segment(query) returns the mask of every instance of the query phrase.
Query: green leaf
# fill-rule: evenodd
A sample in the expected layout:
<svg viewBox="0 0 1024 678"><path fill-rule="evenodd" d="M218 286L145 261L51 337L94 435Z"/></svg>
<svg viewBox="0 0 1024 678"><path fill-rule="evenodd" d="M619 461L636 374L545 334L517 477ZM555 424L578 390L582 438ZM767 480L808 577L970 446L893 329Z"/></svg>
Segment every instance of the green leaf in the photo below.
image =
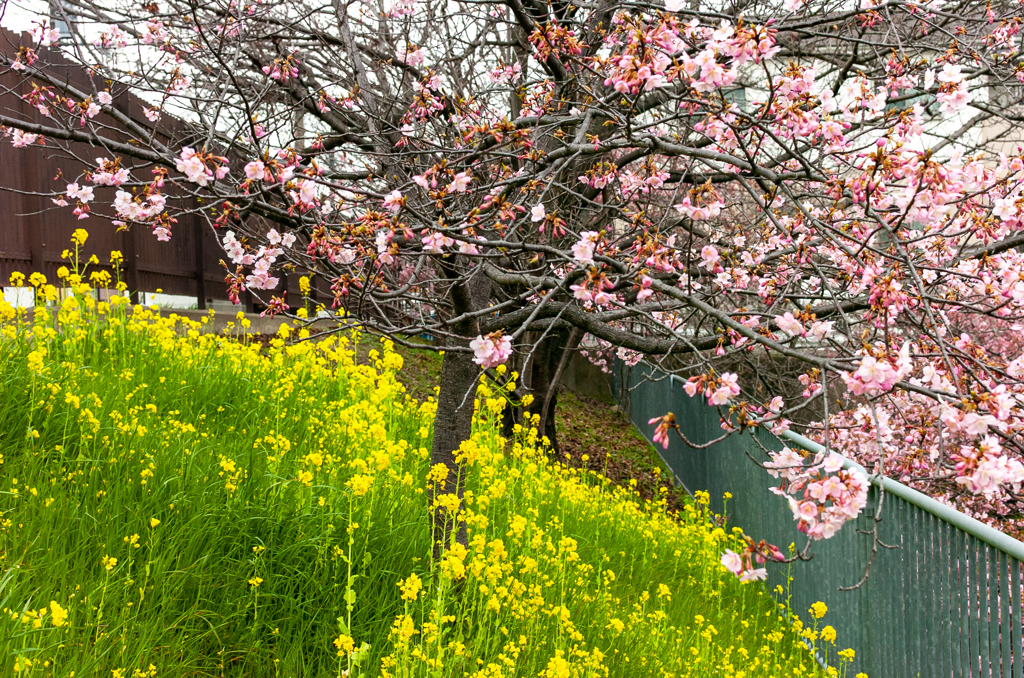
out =
<svg viewBox="0 0 1024 678"><path fill-rule="evenodd" d="M358 666L366 657L371 647L368 643L364 641L359 648L359 649L354 652L352 656L352 660L353 666Z"/></svg>

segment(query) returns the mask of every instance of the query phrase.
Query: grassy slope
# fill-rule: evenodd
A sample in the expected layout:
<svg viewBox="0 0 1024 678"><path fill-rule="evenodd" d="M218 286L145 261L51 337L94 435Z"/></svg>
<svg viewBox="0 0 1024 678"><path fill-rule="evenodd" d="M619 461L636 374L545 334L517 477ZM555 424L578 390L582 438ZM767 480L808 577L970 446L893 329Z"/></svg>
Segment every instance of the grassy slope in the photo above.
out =
<svg viewBox="0 0 1024 678"><path fill-rule="evenodd" d="M816 670L758 588L740 585L717 564L718 553L733 542L701 507L688 504L678 520L591 474L543 462L528 436L507 449L482 411L471 449L470 550L431 568L422 483L433 406L407 399L393 377L398 356L384 356L361 368L326 345L260 351L213 338L180 338L161 322L84 322L69 310L60 335L23 328L0 339L0 384L8 396L0 405L0 604L0 670L43 676L313 676L386 672L398 676L543 676L553 678L679 674L773 676L812 674ZM401 376L414 390L428 383L437 358L408 354ZM642 450L625 444L618 460L653 470L654 459L631 459ZM425 591L404 601L398 583L419 576ZM597 443L568 437L582 455ZM633 435L621 418L617 430Z"/></svg>

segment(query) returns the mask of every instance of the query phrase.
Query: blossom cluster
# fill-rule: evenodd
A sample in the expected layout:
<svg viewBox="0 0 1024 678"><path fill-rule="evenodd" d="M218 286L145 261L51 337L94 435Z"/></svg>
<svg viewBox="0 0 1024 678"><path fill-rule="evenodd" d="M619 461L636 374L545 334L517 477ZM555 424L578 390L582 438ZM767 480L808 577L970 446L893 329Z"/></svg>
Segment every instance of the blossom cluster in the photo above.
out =
<svg viewBox="0 0 1024 678"><path fill-rule="evenodd" d="M767 543L763 540L755 544L753 540L747 537L742 551L738 553L730 549L724 551L720 561L723 567L744 583L752 581L762 581L767 578L767 569L763 567L756 567L770 561L778 562L785 560L782 552L775 546Z"/></svg>
<svg viewBox="0 0 1024 678"><path fill-rule="evenodd" d="M492 368L505 363L512 354L512 342L510 336L500 335L490 335L486 336L479 336L469 343L474 353L474 361L484 369Z"/></svg>
<svg viewBox="0 0 1024 678"><path fill-rule="evenodd" d="M294 243L296 239L293 233L279 234L276 229L272 229L265 235L271 247L262 246L254 252L250 251L239 241L233 231L228 231L224 236L222 242L226 252L234 264L245 266L252 266L252 273L245 278L246 285L251 289L258 290L275 290L281 281L276 277L272 276L270 272L271 267L284 252L284 248L290 248Z"/></svg>
<svg viewBox="0 0 1024 678"><path fill-rule="evenodd" d="M784 447L781 451L769 453L772 460L763 464L771 476L783 480L778 487L772 488L773 492L786 498L801 531L814 540L829 539L848 521L856 518L867 504L868 481L859 471L843 469L843 459L836 453L819 453L809 460L789 447Z"/></svg>
<svg viewBox="0 0 1024 678"><path fill-rule="evenodd" d="M694 397L701 392L708 400L709 405L717 406L729 404L732 399L739 395L741 391L738 381L738 374L725 372L717 376L713 374L705 374L689 378L683 385L684 390L689 397Z"/></svg>
<svg viewBox="0 0 1024 678"><path fill-rule="evenodd" d="M230 170L227 158L207 153L199 152L192 148L186 146L182 150L176 164L176 169L186 176L188 180L202 187L215 180L225 178Z"/></svg>

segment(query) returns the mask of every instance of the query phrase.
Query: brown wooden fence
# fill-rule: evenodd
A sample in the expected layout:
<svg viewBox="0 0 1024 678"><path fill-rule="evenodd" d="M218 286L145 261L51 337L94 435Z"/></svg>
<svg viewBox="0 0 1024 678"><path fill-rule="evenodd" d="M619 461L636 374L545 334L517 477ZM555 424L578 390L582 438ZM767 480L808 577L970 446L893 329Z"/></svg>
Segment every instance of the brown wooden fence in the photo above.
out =
<svg viewBox="0 0 1024 678"><path fill-rule="evenodd" d="M226 258L215 231L198 211L195 197L180 197L176 205L181 211L170 242L159 242L146 226L139 223L119 232L109 219L99 215L80 221L73 213L73 205L58 208L51 199L64 191L67 184L78 179L85 165L77 159L114 158L118 155L98 144L70 143L63 150L55 145L14 148L9 139L0 138L0 284L6 285L12 272L42 272L52 284L57 282L57 270L63 263L61 253L70 247L73 230L84 227L90 234L84 249L86 258L94 253L102 264L91 268L113 272L109 265L110 251L122 252L121 278L137 300L137 292L158 292L195 297L201 310L210 301L228 299L221 260ZM14 71L3 72L0 66L0 110L5 116L46 125L54 123L21 98L32 92L32 80ZM142 108L147 104L137 97L118 93L115 86L115 106L175 148L188 144L189 126L165 114L157 127L145 120ZM57 52L36 48L50 66L46 73L81 91L92 93L95 89L88 73L62 59ZM13 58L20 45L31 46L29 35L18 35L0 28L0 53ZM111 140L123 140L113 119L101 114L90 129ZM95 186L94 209L110 214L116 188ZM123 158L123 165L131 169L134 181L148 181L154 165ZM299 300L298 275L284 276L278 295L287 284L289 302ZM245 294L247 308L253 310L253 296Z"/></svg>

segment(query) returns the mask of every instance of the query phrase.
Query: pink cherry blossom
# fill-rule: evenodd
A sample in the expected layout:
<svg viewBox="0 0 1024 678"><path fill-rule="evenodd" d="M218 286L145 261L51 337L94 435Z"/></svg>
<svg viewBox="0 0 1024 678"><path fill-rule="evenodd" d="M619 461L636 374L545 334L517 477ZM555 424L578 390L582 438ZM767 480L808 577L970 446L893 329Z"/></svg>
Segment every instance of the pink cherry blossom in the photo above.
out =
<svg viewBox="0 0 1024 678"><path fill-rule="evenodd" d="M710 270L713 270L720 259L721 258L716 247L712 245L705 245L701 251L701 261L700 265Z"/></svg>
<svg viewBox="0 0 1024 678"><path fill-rule="evenodd" d="M600 233L593 231L585 231L580 234L580 238L578 242L572 246L572 250L573 258L580 263L589 266L595 264L593 259Z"/></svg>
<svg viewBox="0 0 1024 678"><path fill-rule="evenodd" d="M742 560L739 555L731 550L727 549L723 554L721 561L722 566L735 575L739 575L743 566Z"/></svg>
<svg viewBox="0 0 1024 678"><path fill-rule="evenodd" d="M674 415L671 412L661 417L656 417L649 420L647 424L652 425L657 424L656 428L652 437L653 444L661 444L665 450L669 445L668 431L676 428L676 423Z"/></svg>
<svg viewBox="0 0 1024 678"><path fill-rule="evenodd" d="M485 337L481 335L469 343L474 352L474 362L486 369L495 367L506 362L512 353L512 342L509 336L501 336L489 335Z"/></svg>
<svg viewBox="0 0 1024 678"><path fill-rule="evenodd" d="M35 25L31 32L32 37L41 45L47 47L57 45L60 41L61 35L59 30L51 28L46 20L39 22L35 22Z"/></svg>
<svg viewBox="0 0 1024 678"><path fill-rule="evenodd" d="M702 221L711 219L720 215L723 205L721 201L715 201L704 204L693 202L690 197L685 197L681 203L674 206L676 210L692 219Z"/></svg>
<svg viewBox="0 0 1024 678"><path fill-rule="evenodd" d="M469 184L472 180L472 178L468 171L464 171L456 174L448 187L448 192L466 192L468 188Z"/></svg>
<svg viewBox="0 0 1024 678"><path fill-rule="evenodd" d="M313 206L317 201L317 183L308 179L303 179L298 182L299 190L297 197L298 202L305 206Z"/></svg>
<svg viewBox="0 0 1024 678"><path fill-rule="evenodd" d="M401 210L404 200L401 191L396 189L389 193L385 198L383 202L384 208L393 213L397 213Z"/></svg>
<svg viewBox="0 0 1024 678"><path fill-rule="evenodd" d="M12 146L16 148L26 147L34 143L39 139L39 135L32 133L24 132L19 129L15 129L12 134Z"/></svg>
<svg viewBox="0 0 1024 678"><path fill-rule="evenodd" d="M263 180L265 171L265 166L263 162L258 160L254 160L246 164L244 168L244 172L247 179L251 181Z"/></svg>
<svg viewBox="0 0 1024 678"><path fill-rule="evenodd" d="M94 199L94 195L92 187L81 187L76 183L72 183L67 185L66 194L70 199L75 199L83 203L87 203Z"/></svg>
<svg viewBox="0 0 1024 678"><path fill-rule="evenodd" d="M444 252L444 248L453 246L456 241L450 237L440 232L432 231L423 237L421 241L425 252L440 254Z"/></svg>
<svg viewBox="0 0 1024 678"><path fill-rule="evenodd" d="M396 56L398 60L411 66L419 66L425 61L425 52L421 49L413 49L409 52L403 43L396 50Z"/></svg>
<svg viewBox="0 0 1024 678"><path fill-rule="evenodd" d="M788 311L783 315L774 317L774 319L780 330L792 336L802 336L806 333L803 324L794 317L793 313Z"/></svg>
<svg viewBox="0 0 1024 678"><path fill-rule="evenodd" d="M740 576L740 581L744 583L754 581L764 581L767 577L767 572L766 568L753 568L743 572Z"/></svg>

